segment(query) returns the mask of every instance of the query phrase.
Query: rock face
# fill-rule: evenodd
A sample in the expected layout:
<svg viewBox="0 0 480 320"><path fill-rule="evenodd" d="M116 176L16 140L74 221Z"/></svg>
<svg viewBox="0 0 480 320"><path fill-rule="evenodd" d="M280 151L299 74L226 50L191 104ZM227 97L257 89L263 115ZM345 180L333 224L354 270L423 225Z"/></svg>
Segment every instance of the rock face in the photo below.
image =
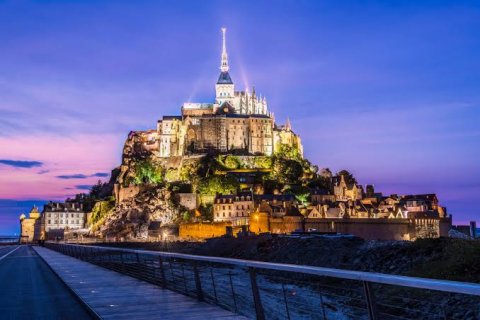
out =
<svg viewBox="0 0 480 320"><path fill-rule="evenodd" d="M99 228L98 233L103 236L115 237L136 238L146 238L149 224L153 221L159 222L163 225L173 224L179 216L179 211L176 207L173 201L173 196L170 191L162 187L147 187L134 197L124 200L115 207L112 212L106 219L103 225Z"/></svg>
<svg viewBox="0 0 480 320"><path fill-rule="evenodd" d="M135 177L138 176L138 163L145 161L149 161L155 168L166 168L168 164L163 161L155 155L148 136L149 132L130 132L123 148L122 161L115 183L114 191L116 202L115 208L108 215L105 219L103 224L96 230L97 235L110 237L123 238L146 238L148 234L148 227L152 221L160 222L163 225L173 224L178 218L179 214L179 210L174 201L174 195L164 186L145 183L139 184L135 182Z"/></svg>

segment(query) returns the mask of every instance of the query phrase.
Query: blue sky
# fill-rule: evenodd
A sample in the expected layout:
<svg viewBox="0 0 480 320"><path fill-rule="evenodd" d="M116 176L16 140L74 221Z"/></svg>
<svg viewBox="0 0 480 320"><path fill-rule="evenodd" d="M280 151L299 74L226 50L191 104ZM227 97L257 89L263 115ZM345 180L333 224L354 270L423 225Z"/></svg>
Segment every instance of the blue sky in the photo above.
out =
<svg viewBox="0 0 480 320"><path fill-rule="evenodd" d="M178 114L180 105L187 101L212 102L220 62L221 38L220 27L227 27L227 41L232 77L238 89L255 86L257 92L265 95L279 123L290 117L293 127L302 137L306 156L321 167L330 167L334 172L347 167L363 184L374 183L377 190L387 193L436 193L458 223L479 218L477 206L480 200L480 3L472 1L224 1L0 1L0 143L0 189L0 201L61 199L83 190L119 164L122 145L129 131L153 128L157 119L166 114ZM18 216L20 209L0 205L0 215ZM0 233L12 233L19 225L2 223Z"/></svg>

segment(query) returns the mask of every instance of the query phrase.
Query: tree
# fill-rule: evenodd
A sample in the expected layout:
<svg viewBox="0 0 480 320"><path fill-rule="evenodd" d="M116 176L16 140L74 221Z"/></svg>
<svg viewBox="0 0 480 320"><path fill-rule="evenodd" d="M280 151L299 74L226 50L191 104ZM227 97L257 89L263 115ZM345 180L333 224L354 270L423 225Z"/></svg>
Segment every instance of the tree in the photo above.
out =
<svg viewBox="0 0 480 320"><path fill-rule="evenodd" d="M238 169L240 166L240 161L238 157L229 155L225 157L224 164L226 168L231 169Z"/></svg>
<svg viewBox="0 0 480 320"><path fill-rule="evenodd" d="M257 156L256 158L255 156L254 164L255 168L270 169L272 166L273 162L271 157L265 156Z"/></svg>
<svg viewBox="0 0 480 320"><path fill-rule="evenodd" d="M164 182L165 169L161 166L156 167L150 161L146 160L142 160L137 163L135 169L136 174L135 175L135 182L137 185L146 183L153 184L158 184Z"/></svg>
<svg viewBox="0 0 480 320"><path fill-rule="evenodd" d="M348 171L344 169L337 173L337 176L343 176L346 183L349 184L357 184L357 181L352 174Z"/></svg>
<svg viewBox="0 0 480 320"><path fill-rule="evenodd" d="M297 185L294 185L289 188L287 192L288 193L295 195L296 199L303 204L305 204L308 202L310 195L310 190L309 188Z"/></svg>
<svg viewBox="0 0 480 320"><path fill-rule="evenodd" d="M298 183L303 175L304 170L302 164L296 160L289 159L283 158L275 158L272 173L275 178L282 183Z"/></svg>
<svg viewBox="0 0 480 320"><path fill-rule="evenodd" d="M235 178L227 176L209 176L209 177L202 179L199 184L198 189L199 193L205 195L212 195L221 194L223 195L236 193L240 185Z"/></svg>
<svg viewBox="0 0 480 320"><path fill-rule="evenodd" d="M302 158L298 151L298 149L289 145L279 143L277 146L277 150L275 154L276 157L291 159L295 159L298 160Z"/></svg>
<svg viewBox="0 0 480 320"><path fill-rule="evenodd" d="M200 213L203 221L213 221L213 205L211 204L207 204L205 205L201 205L199 208Z"/></svg>

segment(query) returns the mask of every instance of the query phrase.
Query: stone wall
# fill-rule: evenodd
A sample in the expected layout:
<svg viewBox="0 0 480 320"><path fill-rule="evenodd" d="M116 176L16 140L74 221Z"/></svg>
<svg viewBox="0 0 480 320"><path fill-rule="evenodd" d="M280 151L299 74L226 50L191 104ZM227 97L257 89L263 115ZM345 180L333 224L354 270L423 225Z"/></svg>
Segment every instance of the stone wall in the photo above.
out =
<svg viewBox="0 0 480 320"><path fill-rule="evenodd" d="M209 238L222 236L226 234L227 227L231 227L233 225L229 222L216 222L212 223L191 223L181 224L179 227L179 237L186 239L186 238L193 239L205 239ZM233 227L233 235L239 232L242 229L238 227Z"/></svg>
<svg viewBox="0 0 480 320"><path fill-rule="evenodd" d="M314 230L321 232L334 232L350 234L369 240L412 240L415 236L415 228L413 223L408 219L305 219L305 231Z"/></svg>
<svg viewBox="0 0 480 320"><path fill-rule="evenodd" d="M192 210L196 209L197 205L197 195L194 193L177 193L176 195L177 201L178 199L179 204L186 208L190 210Z"/></svg>
<svg viewBox="0 0 480 320"><path fill-rule="evenodd" d="M283 234L290 233L296 231L303 231L303 218L299 216L295 216L273 217L268 218L268 214L263 212L255 213L250 217L249 222L250 223L249 227L250 231L256 234L262 233L269 232L277 234Z"/></svg>
<svg viewBox="0 0 480 320"><path fill-rule="evenodd" d="M133 198L142 191L142 190L141 186L137 185L133 185L128 187L121 187L117 184L116 183L115 190L115 197L117 204L122 202L125 200Z"/></svg>

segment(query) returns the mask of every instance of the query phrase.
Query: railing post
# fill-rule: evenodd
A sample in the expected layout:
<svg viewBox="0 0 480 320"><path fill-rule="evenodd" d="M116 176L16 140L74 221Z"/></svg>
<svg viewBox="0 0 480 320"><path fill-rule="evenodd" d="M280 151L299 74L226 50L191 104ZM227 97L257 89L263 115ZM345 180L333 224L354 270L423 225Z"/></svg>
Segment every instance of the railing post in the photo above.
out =
<svg viewBox="0 0 480 320"><path fill-rule="evenodd" d="M282 283L282 288L283 294L285 305L287 315L287 319L290 320L290 314L289 310L287 297L285 287L283 281Z"/></svg>
<svg viewBox="0 0 480 320"><path fill-rule="evenodd" d="M261 301L260 293L258 287L256 277L256 272L254 268L249 268L250 278L253 297L255 307L256 315L256 319L259 320L264 320L265 318L263 307Z"/></svg>
<svg viewBox="0 0 480 320"><path fill-rule="evenodd" d="M203 295L201 283L198 269L197 264L194 260L193 264L193 268L195 279L196 288L197 294L197 298L199 301L203 301Z"/></svg>
<svg viewBox="0 0 480 320"><path fill-rule="evenodd" d="M377 319L377 315L375 303L375 298L374 293L372 289L371 283L367 281L363 281L363 284L366 301L367 304L368 316L370 320L375 320Z"/></svg>
<svg viewBox="0 0 480 320"><path fill-rule="evenodd" d="M212 282L213 291L214 291L215 302L218 303L218 300L217 295L215 282L212 269L210 266L210 271Z"/></svg>
<svg viewBox="0 0 480 320"><path fill-rule="evenodd" d="M161 276L162 282L162 287L165 288L166 288L167 285L166 280L165 272L163 264L163 260L161 256L159 256L159 263Z"/></svg>

